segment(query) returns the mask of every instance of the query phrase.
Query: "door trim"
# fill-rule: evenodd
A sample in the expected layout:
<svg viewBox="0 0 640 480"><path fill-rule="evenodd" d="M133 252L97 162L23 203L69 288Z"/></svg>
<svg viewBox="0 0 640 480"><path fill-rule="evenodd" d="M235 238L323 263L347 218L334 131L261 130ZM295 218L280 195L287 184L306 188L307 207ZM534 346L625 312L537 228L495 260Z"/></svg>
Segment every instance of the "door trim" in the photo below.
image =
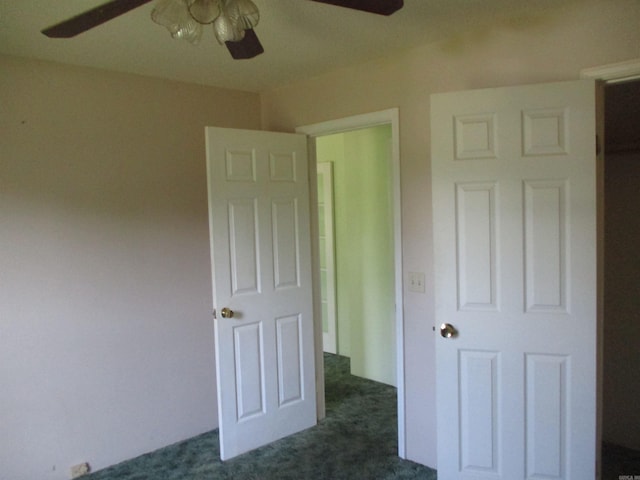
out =
<svg viewBox="0 0 640 480"><path fill-rule="evenodd" d="M332 353L337 354L336 294L335 283L336 275L334 231L333 166L332 162L317 163L318 177L323 177L323 193L324 243L325 268L326 278L324 284L320 278L321 289L325 286L324 299L326 304L327 332L324 331L324 324L322 333L323 341L323 350ZM323 312L323 323L324 321L324 310ZM319 201L316 205L320 205Z"/></svg>
<svg viewBox="0 0 640 480"><path fill-rule="evenodd" d="M607 83L616 83L640 79L640 58L638 59L633 59L628 61L594 67L583 69L580 73L580 78L589 79L601 80Z"/></svg>
<svg viewBox="0 0 640 480"><path fill-rule="evenodd" d="M306 134L309 138L309 161L311 205L317 204L317 189L315 143L315 137L382 125L390 125L392 133L391 147L393 207L395 285L396 369L398 424L398 456L405 459L405 409L404 342L403 294L402 241L399 133L399 108L383 110L304 126L297 127L295 132ZM319 286L313 290L314 299L315 331L317 403L319 419L325 417L324 378L324 371L322 359L322 331L321 316L319 312ZM319 278L319 252L317 240L317 209L312 208L312 241L317 244L312 246L313 279Z"/></svg>

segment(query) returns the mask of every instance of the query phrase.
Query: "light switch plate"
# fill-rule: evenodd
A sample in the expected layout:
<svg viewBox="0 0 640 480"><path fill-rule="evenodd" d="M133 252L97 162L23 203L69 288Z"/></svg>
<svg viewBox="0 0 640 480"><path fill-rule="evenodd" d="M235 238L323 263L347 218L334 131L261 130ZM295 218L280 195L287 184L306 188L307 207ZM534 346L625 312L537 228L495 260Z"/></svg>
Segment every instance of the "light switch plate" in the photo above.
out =
<svg viewBox="0 0 640 480"><path fill-rule="evenodd" d="M425 293L425 273L421 272L408 272L408 290L412 292Z"/></svg>

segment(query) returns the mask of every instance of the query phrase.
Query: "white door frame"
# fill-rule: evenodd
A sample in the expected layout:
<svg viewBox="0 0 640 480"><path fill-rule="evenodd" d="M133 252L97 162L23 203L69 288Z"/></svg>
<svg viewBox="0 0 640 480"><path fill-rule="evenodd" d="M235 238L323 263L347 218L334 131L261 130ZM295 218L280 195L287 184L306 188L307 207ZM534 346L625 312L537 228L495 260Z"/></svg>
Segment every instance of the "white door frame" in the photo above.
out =
<svg viewBox="0 0 640 480"><path fill-rule="evenodd" d="M324 324L322 333L323 339L323 350L330 353L337 354L336 290L335 286L336 275L334 229L333 168L333 162L317 163L318 178L323 177L322 187L323 189L323 202L321 207L319 202L317 203L319 211L323 210L324 225L323 226L324 232L325 280L324 284L321 278L321 289L325 288L324 295L325 303L323 311L323 323L325 315L324 309L326 309L327 326L327 332L324 331ZM320 267L322 271L322 265Z"/></svg>
<svg viewBox="0 0 640 480"><path fill-rule="evenodd" d="M580 78L599 80L608 83L616 83L640 79L640 58L622 62L583 69L580 73Z"/></svg>
<svg viewBox="0 0 640 480"><path fill-rule="evenodd" d="M404 345L403 288L401 206L400 159L399 144L399 108L385 110L298 127L295 132L309 135L309 169L310 175L311 205L317 205L316 137L382 125L390 125L392 133L391 146L393 215L394 238L395 294L396 368L398 428L398 456L405 459L405 393L404 370ZM324 375L323 360L321 311L319 314L320 300L319 287L314 289L314 299L316 366L316 375L318 418L323 418L325 414ZM317 224L317 208L312 208L312 243L312 255L314 284L318 284L319 272L319 256Z"/></svg>

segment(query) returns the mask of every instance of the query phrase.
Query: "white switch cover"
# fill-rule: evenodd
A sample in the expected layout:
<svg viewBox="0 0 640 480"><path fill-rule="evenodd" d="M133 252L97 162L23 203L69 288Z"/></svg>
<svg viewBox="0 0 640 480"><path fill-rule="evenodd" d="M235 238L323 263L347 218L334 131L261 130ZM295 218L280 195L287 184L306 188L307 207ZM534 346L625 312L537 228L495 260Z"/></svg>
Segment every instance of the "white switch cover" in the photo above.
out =
<svg viewBox="0 0 640 480"><path fill-rule="evenodd" d="M408 287L409 291L414 292L421 293L425 293L425 273L421 272L408 272Z"/></svg>

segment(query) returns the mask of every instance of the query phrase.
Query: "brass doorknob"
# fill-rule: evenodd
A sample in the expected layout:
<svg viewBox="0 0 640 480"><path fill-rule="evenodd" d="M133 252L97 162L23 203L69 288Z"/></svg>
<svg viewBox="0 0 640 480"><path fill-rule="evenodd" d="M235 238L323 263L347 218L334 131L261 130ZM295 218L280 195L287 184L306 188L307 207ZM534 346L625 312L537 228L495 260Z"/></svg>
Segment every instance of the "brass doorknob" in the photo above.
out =
<svg viewBox="0 0 640 480"><path fill-rule="evenodd" d="M222 318L233 318L234 314L233 310L230 309L226 307L224 307L223 309L222 307L221 314Z"/></svg>
<svg viewBox="0 0 640 480"><path fill-rule="evenodd" d="M458 336L458 332L456 328L450 324L448 323L443 323L440 327L440 333L443 338L451 338L456 337Z"/></svg>

